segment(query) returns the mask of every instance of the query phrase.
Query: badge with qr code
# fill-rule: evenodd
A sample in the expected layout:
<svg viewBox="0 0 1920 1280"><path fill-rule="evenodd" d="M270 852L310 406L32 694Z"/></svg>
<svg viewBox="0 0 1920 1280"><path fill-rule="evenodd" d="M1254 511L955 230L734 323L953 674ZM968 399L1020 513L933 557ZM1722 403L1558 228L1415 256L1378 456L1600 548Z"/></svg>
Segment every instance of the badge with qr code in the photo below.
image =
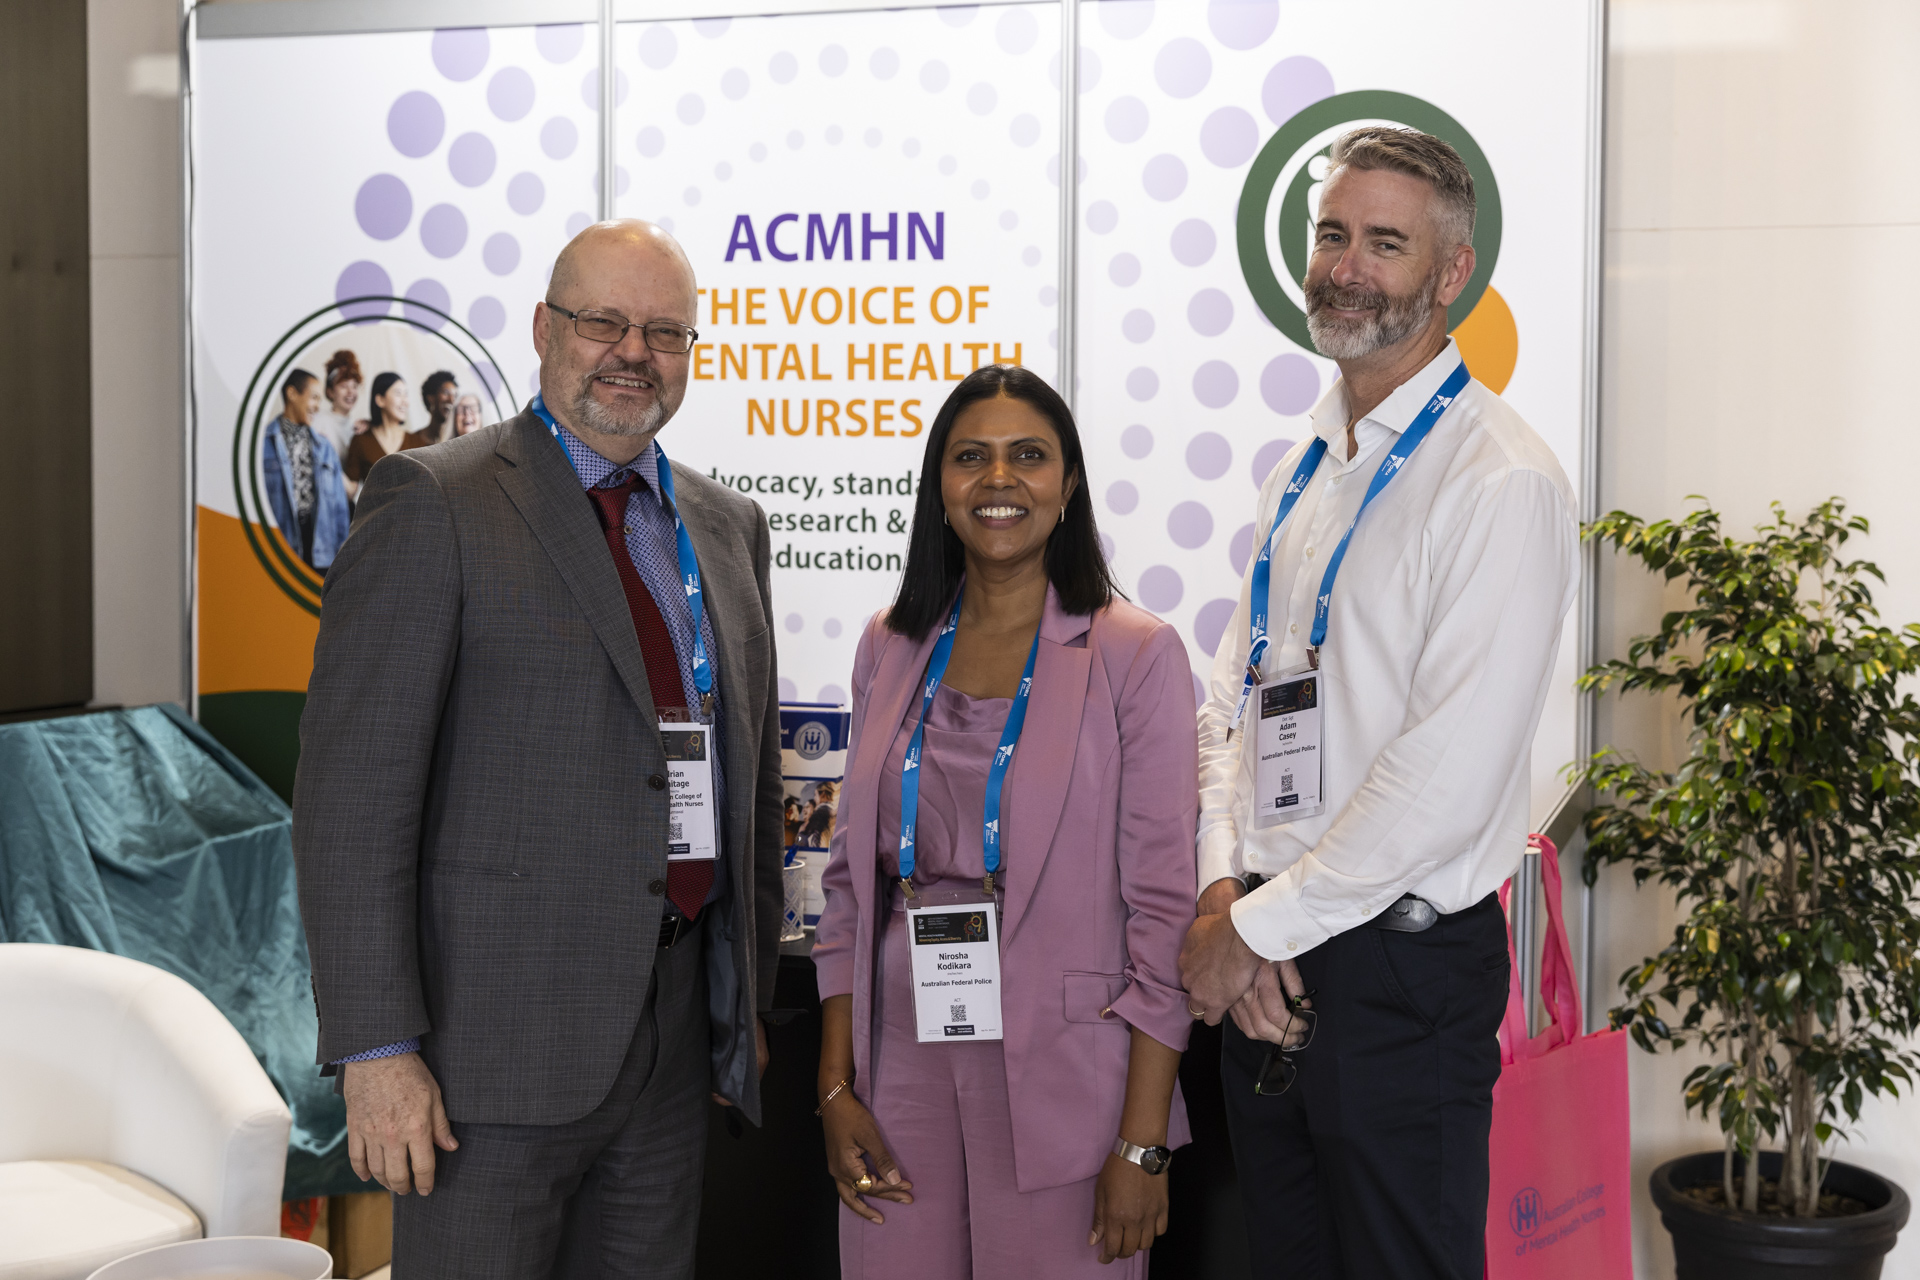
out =
<svg viewBox="0 0 1920 1280"><path fill-rule="evenodd" d="M915 908L908 911L909 948L918 1041L923 1043L1002 1039L997 909L993 902Z"/></svg>
<svg viewBox="0 0 1920 1280"><path fill-rule="evenodd" d="M1265 684L1257 690L1259 704L1256 733L1251 736L1257 753L1254 788L1255 827L1270 827L1321 814L1324 810L1322 673L1311 668Z"/></svg>
<svg viewBox="0 0 1920 1280"><path fill-rule="evenodd" d="M668 829L668 861L714 860L717 856L717 826L711 755L711 725L664 721L659 725L666 757L669 798Z"/></svg>

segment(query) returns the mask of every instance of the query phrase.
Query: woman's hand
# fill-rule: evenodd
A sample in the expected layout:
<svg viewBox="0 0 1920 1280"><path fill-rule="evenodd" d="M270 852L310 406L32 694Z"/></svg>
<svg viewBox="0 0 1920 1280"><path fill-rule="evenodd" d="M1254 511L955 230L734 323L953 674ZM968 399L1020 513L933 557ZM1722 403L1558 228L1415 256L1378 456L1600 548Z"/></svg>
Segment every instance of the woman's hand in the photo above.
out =
<svg viewBox="0 0 1920 1280"><path fill-rule="evenodd" d="M841 1199L854 1212L876 1224L884 1223L883 1216L860 1197L864 1195L901 1204L912 1204L911 1184L902 1177L878 1130L874 1116L847 1089L829 1103L822 1116L828 1167ZM863 1193L857 1189L858 1180L869 1175L875 1180L872 1189Z"/></svg>
<svg viewBox="0 0 1920 1280"><path fill-rule="evenodd" d="M1154 1239L1167 1230L1169 1201L1166 1174L1149 1175L1141 1166L1109 1153L1097 1178L1093 1221L1088 1243L1100 1249L1099 1261L1104 1265L1150 1247Z"/></svg>

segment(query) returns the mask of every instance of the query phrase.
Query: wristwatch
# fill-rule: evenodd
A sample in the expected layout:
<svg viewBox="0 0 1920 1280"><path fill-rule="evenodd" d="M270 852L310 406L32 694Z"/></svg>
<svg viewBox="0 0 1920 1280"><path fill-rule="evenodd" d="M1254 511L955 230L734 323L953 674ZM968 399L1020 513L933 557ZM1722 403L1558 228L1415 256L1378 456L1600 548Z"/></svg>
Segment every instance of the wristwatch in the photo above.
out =
<svg viewBox="0 0 1920 1280"><path fill-rule="evenodd" d="M1136 1164L1150 1175L1159 1175L1165 1172L1169 1166L1172 1158L1172 1151L1164 1146L1142 1147L1129 1142L1123 1137L1117 1137L1112 1153Z"/></svg>

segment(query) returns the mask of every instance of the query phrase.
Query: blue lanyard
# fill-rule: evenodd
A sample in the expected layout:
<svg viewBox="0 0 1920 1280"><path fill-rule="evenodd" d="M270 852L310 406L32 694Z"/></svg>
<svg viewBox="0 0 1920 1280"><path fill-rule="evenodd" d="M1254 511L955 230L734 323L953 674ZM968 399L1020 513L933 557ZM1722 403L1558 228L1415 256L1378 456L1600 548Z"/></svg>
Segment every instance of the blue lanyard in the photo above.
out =
<svg viewBox="0 0 1920 1280"><path fill-rule="evenodd" d="M674 517L679 568L693 625L693 645L692 668L695 684L702 701L701 714L710 718L712 713L713 674L704 643L702 627L704 607L700 572L696 556L684 524L679 515L669 460L655 440L658 488ZM570 465L579 473L561 437L559 425L537 394L529 407L545 422Z"/></svg>
<svg viewBox="0 0 1920 1280"><path fill-rule="evenodd" d="M908 897L915 897L911 882L914 870L920 766L925 728L933 701L950 660L964 592L956 600L934 647L924 683L921 716L913 732L903 764L900 821L899 874L901 886ZM1027 712L1039 641L1038 628L989 771L984 804L982 835L986 893L994 893L994 877L1001 864L999 818L1002 790Z"/></svg>
<svg viewBox="0 0 1920 1280"><path fill-rule="evenodd" d="M1469 372L1463 360L1393 445L1376 472L1351 523L1328 560L1318 592L1308 650L1309 661L1317 668L1319 652L1327 634L1333 588L1355 529L1368 506L1402 468L1470 378ZM1255 562L1250 590L1250 651L1242 688L1230 730L1239 727L1254 685L1259 682L1259 667L1269 646L1268 627L1271 560L1278 533L1327 451L1326 440L1317 437L1307 450L1283 494L1269 534Z"/></svg>

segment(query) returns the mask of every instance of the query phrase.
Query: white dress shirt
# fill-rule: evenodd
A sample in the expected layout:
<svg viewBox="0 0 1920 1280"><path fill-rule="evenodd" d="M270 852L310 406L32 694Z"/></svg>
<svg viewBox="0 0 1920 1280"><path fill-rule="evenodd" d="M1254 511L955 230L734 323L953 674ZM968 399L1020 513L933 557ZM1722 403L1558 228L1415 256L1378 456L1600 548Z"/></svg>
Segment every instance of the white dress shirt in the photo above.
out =
<svg viewBox="0 0 1920 1280"><path fill-rule="evenodd" d="M1369 919L1410 891L1447 914L1472 906L1513 874L1524 851L1529 813L1529 754L1577 577L1576 504L1568 481L1550 449L1503 400L1471 380L1359 522L1337 578L1320 666L1325 810L1317 816L1257 830L1252 822L1253 714L1228 738L1250 648L1248 624L1253 557L1214 664L1207 701L1199 713L1201 808L1198 842L1199 890L1224 877L1256 873L1272 878L1231 908L1236 931L1262 957L1287 960ZM1265 679L1303 666L1325 562L1350 524L1382 457L1462 360L1453 342L1355 426L1357 456L1346 458L1347 399L1338 382L1309 415L1328 451L1279 534L1270 571L1270 644L1261 669ZM1261 488L1255 536L1269 532L1279 499L1310 441L1288 453Z"/></svg>

